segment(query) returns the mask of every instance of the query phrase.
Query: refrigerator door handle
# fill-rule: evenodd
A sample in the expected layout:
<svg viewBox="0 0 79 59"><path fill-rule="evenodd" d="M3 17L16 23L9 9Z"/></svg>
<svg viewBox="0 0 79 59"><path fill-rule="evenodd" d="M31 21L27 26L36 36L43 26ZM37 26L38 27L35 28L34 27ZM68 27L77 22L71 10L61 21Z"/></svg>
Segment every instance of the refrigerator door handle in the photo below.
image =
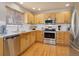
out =
<svg viewBox="0 0 79 59"><path fill-rule="evenodd" d="M74 10L72 14L71 25L71 32L74 37L74 40L76 38L75 29L75 18L76 10Z"/></svg>

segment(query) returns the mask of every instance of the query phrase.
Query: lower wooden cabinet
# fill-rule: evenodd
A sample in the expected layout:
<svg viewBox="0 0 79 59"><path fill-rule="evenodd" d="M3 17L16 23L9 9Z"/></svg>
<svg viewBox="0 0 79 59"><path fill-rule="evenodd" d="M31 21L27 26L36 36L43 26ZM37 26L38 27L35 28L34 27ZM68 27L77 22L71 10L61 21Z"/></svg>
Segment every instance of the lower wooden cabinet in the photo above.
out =
<svg viewBox="0 0 79 59"><path fill-rule="evenodd" d="M36 31L32 31L34 32L25 33L20 35L20 48L21 52L22 52L29 47L34 43L35 43L36 39Z"/></svg>
<svg viewBox="0 0 79 59"><path fill-rule="evenodd" d="M56 37L56 42L60 44L69 45L70 36L70 32L64 32L60 31L62 32L57 32Z"/></svg>
<svg viewBox="0 0 79 59"><path fill-rule="evenodd" d="M65 38L64 43L65 45L69 45L70 43L70 38L71 40L70 36L71 38L70 32L65 32Z"/></svg>
<svg viewBox="0 0 79 59"><path fill-rule="evenodd" d="M44 36L43 31L37 31L36 40L36 41L41 42L43 42Z"/></svg>
<svg viewBox="0 0 79 59"><path fill-rule="evenodd" d="M36 32L34 31L30 33L30 44L31 46L34 42L35 44L36 38Z"/></svg>
<svg viewBox="0 0 79 59"><path fill-rule="evenodd" d="M63 43L65 41L63 41L65 38L64 32L57 32L56 37L56 42L59 43Z"/></svg>
<svg viewBox="0 0 79 59"><path fill-rule="evenodd" d="M0 56L3 56L3 38L0 38Z"/></svg>
<svg viewBox="0 0 79 59"><path fill-rule="evenodd" d="M27 41L26 36L25 34L21 34L20 37L20 50L21 52L25 50L26 48L26 39Z"/></svg>

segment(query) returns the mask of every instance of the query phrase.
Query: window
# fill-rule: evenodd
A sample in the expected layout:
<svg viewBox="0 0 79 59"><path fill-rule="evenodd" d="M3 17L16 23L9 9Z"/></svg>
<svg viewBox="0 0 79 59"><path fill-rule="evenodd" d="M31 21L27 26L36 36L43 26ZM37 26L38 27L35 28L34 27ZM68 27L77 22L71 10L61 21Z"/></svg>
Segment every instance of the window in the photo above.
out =
<svg viewBox="0 0 79 59"><path fill-rule="evenodd" d="M24 14L17 11L8 7L6 7L7 11L6 21L6 25L7 24L11 25L9 24L14 25L19 25L23 24L24 15L23 17Z"/></svg>

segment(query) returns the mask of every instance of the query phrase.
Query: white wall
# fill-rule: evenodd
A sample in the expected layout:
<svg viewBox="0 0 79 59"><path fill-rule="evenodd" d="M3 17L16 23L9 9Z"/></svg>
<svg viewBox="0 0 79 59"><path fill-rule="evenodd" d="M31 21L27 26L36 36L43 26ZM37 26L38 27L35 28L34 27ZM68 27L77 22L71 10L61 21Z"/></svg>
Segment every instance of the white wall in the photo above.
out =
<svg viewBox="0 0 79 59"><path fill-rule="evenodd" d="M6 14L5 3L0 2L0 24L6 24Z"/></svg>
<svg viewBox="0 0 79 59"><path fill-rule="evenodd" d="M18 5L14 3L9 2L11 3L6 3L6 4L8 7L13 9L22 13L24 13L24 10Z"/></svg>

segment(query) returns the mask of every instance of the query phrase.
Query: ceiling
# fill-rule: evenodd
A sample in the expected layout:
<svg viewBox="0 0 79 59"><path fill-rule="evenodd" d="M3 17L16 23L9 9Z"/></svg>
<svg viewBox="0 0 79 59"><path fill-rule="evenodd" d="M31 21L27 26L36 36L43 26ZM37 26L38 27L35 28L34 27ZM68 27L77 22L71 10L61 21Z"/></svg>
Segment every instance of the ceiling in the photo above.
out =
<svg viewBox="0 0 79 59"><path fill-rule="evenodd" d="M55 10L58 9L56 10L61 9L65 9L69 8L73 6L73 3L71 2L23 2L25 3L21 4L23 7L29 10L34 13L37 13L50 10ZM67 3L71 5L68 7L65 6ZM37 11L38 8L42 9L39 11L38 9ZM31 8L33 8L37 8L34 10Z"/></svg>

